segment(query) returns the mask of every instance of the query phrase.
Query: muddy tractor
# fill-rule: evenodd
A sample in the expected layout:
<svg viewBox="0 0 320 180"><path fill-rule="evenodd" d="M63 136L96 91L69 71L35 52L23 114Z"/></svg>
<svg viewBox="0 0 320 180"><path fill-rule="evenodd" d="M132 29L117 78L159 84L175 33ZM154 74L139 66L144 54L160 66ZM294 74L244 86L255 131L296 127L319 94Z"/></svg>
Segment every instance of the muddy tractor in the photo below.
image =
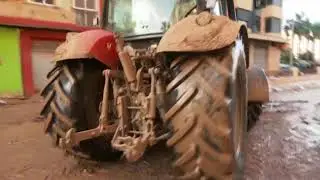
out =
<svg viewBox="0 0 320 180"><path fill-rule="evenodd" d="M124 0L110 0L105 2L105 8L100 22L101 29L91 30L80 33L69 33L65 42L58 47L55 54L55 66L47 75L48 83L41 93L45 100L45 104L41 112L46 118L44 131L53 139L53 143L67 153L79 158L99 160L106 160L124 157L130 162L138 161L149 148L160 142L165 142L176 158L172 166L181 170L181 177L187 179L207 179L242 178L244 166L245 148L247 132L258 119L261 112L261 105L269 99L267 77L262 69L249 68L249 51L247 27L237 22L233 0L196 0L140 0L136 1Z"/></svg>

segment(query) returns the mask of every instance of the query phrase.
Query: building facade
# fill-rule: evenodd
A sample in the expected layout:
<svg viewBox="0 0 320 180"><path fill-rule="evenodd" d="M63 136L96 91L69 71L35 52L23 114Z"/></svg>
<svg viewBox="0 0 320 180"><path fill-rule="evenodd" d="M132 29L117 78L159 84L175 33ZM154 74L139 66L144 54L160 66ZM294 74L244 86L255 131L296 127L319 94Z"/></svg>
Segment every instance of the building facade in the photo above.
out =
<svg viewBox="0 0 320 180"><path fill-rule="evenodd" d="M102 0L2 0L0 3L0 90L0 96L18 96L22 95L29 96L40 90L46 84L46 74L54 65L51 61L55 50L58 45L65 40L67 32L73 31L78 32L89 29L96 28L95 23L101 11L100 11Z"/></svg>
<svg viewBox="0 0 320 180"><path fill-rule="evenodd" d="M103 0L0 0L0 7L0 96L15 96L20 95L29 96L42 89L46 82L46 74L54 65L51 61L55 50L58 45L65 40L67 32L73 31L78 32L89 29L96 28L95 22L98 22L98 17L102 14L103 4ZM267 73L274 73L279 70L280 54L280 47L286 41L281 37L282 5L281 0L235 0L235 4L239 20L246 24L249 29L250 47L250 67L255 65L265 69ZM175 1L169 0L169 5ZM160 11L165 7L157 9ZM124 6L119 6L120 10Z"/></svg>
<svg viewBox="0 0 320 180"><path fill-rule="evenodd" d="M312 40L309 39L304 36L300 36L296 34L292 37L294 38L292 42L292 40L291 34L292 36L292 31L289 32L290 36L283 35L284 38L288 38L287 39L290 45L290 47L293 51L294 56L297 57L301 54L305 53L308 51L313 53L314 55L315 60L318 62L320 62L320 39L316 38L315 38Z"/></svg>
<svg viewBox="0 0 320 180"><path fill-rule="evenodd" d="M281 49L287 41L283 38L281 34L282 30L282 0L235 0L235 5L238 18L242 23L246 24L249 30L250 48L250 66L257 66L263 68L268 74L272 75L277 74L280 68L280 61Z"/></svg>

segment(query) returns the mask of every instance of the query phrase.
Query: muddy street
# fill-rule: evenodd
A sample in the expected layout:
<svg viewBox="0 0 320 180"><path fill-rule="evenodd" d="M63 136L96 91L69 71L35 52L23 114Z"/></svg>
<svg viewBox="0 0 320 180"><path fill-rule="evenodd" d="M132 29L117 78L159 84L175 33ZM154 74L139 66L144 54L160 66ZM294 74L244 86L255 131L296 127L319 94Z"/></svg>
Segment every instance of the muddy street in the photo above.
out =
<svg viewBox="0 0 320 180"><path fill-rule="evenodd" d="M38 115L42 105L42 101L37 95L27 100L6 100L6 104L0 104L0 143L2 148L0 148L0 157L2 162L0 165L0 179L9 180L26 179L102 179L106 180L148 179L152 180L161 179L161 180L170 179L172 172L170 165L170 154L167 149L160 145L151 149L143 159L136 163L130 164L123 161L105 163L87 162L77 162L71 157L67 157L58 149L52 147L50 139L43 134L43 125L42 120ZM246 163L246 179L250 180L297 179L319 179L320 171L320 87L303 85L290 88L275 89L271 96L272 101L264 106L264 112L260 120L249 134L248 154Z"/></svg>
<svg viewBox="0 0 320 180"><path fill-rule="evenodd" d="M273 102L269 103L264 109L264 112L260 122L252 130L249 135L249 140L246 175L247 173L247 179L309 179L319 179L320 161L320 103L319 88L314 89L294 88L294 90L271 94Z"/></svg>

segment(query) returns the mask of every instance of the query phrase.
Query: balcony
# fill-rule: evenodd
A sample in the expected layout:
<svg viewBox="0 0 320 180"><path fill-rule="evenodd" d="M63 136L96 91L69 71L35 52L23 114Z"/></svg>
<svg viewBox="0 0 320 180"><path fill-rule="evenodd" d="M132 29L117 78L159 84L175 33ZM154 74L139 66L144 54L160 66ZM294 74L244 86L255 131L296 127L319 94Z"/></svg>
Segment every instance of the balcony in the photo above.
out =
<svg viewBox="0 0 320 180"><path fill-rule="evenodd" d="M35 3L31 3L26 1L4 2L0 1L0 8L1 6L0 16L13 17L31 19L49 21L53 21L67 23L74 23L75 21L75 16L73 12L67 9L61 8L58 6L52 6L40 5Z"/></svg>

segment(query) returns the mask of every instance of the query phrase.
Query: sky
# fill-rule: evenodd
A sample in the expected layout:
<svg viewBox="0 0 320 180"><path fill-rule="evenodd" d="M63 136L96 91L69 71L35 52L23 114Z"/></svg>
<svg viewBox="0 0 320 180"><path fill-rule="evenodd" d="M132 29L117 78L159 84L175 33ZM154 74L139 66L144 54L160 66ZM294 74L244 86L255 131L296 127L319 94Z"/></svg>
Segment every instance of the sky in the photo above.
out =
<svg viewBox="0 0 320 180"><path fill-rule="evenodd" d="M320 15L319 10L320 12L320 5L319 7L320 1L318 0L283 0L283 10L284 22L288 19L295 17L295 13L298 12L304 12L306 16L310 19L311 22L320 22Z"/></svg>

